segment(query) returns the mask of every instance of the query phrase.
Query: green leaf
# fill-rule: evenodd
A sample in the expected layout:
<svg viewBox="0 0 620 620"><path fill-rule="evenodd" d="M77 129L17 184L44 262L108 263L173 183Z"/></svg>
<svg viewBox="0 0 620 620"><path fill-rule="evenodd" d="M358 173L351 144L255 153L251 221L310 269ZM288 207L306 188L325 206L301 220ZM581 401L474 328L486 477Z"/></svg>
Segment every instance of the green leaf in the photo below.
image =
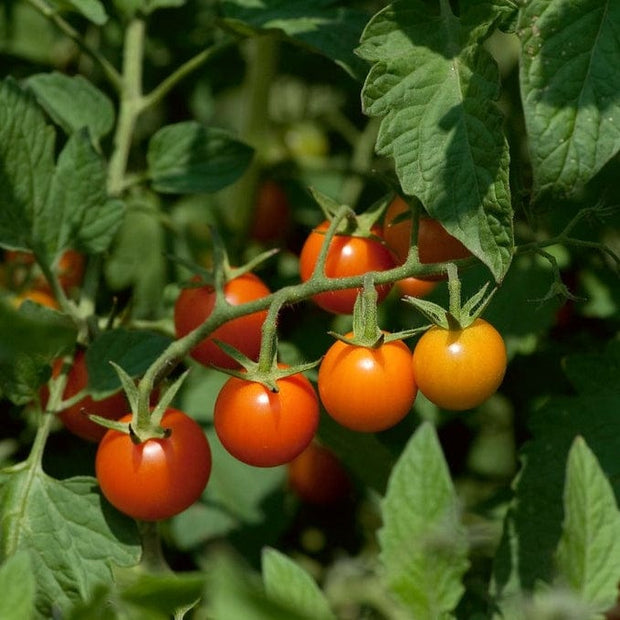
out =
<svg viewBox="0 0 620 620"><path fill-rule="evenodd" d="M97 25L102 25L106 23L108 19L104 4L98 0L62 0L61 4L65 3L69 6L92 22Z"/></svg>
<svg viewBox="0 0 620 620"><path fill-rule="evenodd" d="M93 139L97 141L111 131L114 125L115 115L113 103L108 97L89 81L80 75L69 76L56 72L37 74L27 78L26 84L34 93L38 101L50 116L68 135L84 127L88 128Z"/></svg>
<svg viewBox="0 0 620 620"><path fill-rule="evenodd" d="M428 423L423 423L412 437L394 468L382 506L383 526L379 533L382 560L388 585L415 618L445 618L456 606L464 591L462 578L468 567L468 546L466 530L461 523L458 500L442 450L433 427Z"/></svg>
<svg viewBox="0 0 620 620"><path fill-rule="evenodd" d="M37 585L36 612L35 618L49 618L53 616L52 609L67 610L76 602L87 600L98 585L112 581L112 565L127 566L135 565L140 557L141 549L134 521L124 517L103 500L94 479L85 477L70 478L61 482L50 478L39 469L24 463L0 475L0 503L3 507L0 546L0 557L8 557L20 551L28 552L32 565L32 573Z"/></svg>
<svg viewBox="0 0 620 620"><path fill-rule="evenodd" d="M166 242L155 197L141 198L133 202L128 203L126 215L114 243L110 254L105 264L105 274L108 284L113 290L132 289L131 313L134 318L152 318L161 316L162 293L167 281L167 266L165 258Z"/></svg>
<svg viewBox="0 0 620 620"><path fill-rule="evenodd" d="M613 606L617 597L617 586L620 573L620 516L613 490L595 456L581 437L576 437L569 452L564 493L564 520L556 557L560 576L560 585L566 585L579 595L582 600L590 604L593 611L604 612Z"/></svg>
<svg viewBox="0 0 620 620"><path fill-rule="evenodd" d="M497 555L494 570L495 591L499 597L509 597L523 590L532 591L540 581L551 583L555 573L554 554L561 536L561 525L563 517L562 496L565 483L566 459L576 436L582 436L596 456L612 485L616 496L620 498L620 463L617 458L620 453L620 392L606 389L607 384L620 385L620 367L614 364L618 343L613 341L606 350L600 352L596 361L592 356L575 355L567 360L567 364L579 364L584 372L592 376L586 392L571 397L563 396L549 399L531 414L528 424L532 439L524 446L521 457L523 464L515 489L515 498L508 514L503 540ZM597 371L606 363L611 372L597 375ZM592 389L596 380L601 389L598 394Z"/></svg>
<svg viewBox="0 0 620 620"><path fill-rule="evenodd" d="M96 397L103 396L120 388L120 380L110 362L115 362L132 378L141 376L155 360L159 357L172 341L169 337L153 332L143 331L133 331L121 328L105 331L92 342L86 352L86 359L89 381L88 387L91 394Z"/></svg>
<svg viewBox="0 0 620 620"><path fill-rule="evenodd" d="M357 44L368 17L365 13L351 8L334 6L333 0L307 0L292 2L288 0L223 0L222 5L223 13L229 26L243 34L252 34L272 30L279 30L292 40L324 55L334 61L352 76L361 82L366 72L365 64L351 52Z"/></svg>
<svg viewBox="0 0 620 620"><path fill-rule="evenodd" d="M534 190L537 195L547 191L572 193L590 180L620 149L620 75L617 69L620 55L620 4L614 0L585 0L569 3L562 0L533 0L522 5L518 30L522 45L520 68L520 83L534 177Z"/></svg>
<svg viewBox="0 0 620 620"><path fill-rule="evenodd" d="M35 595L36 585L28 552L22 551L10 557L0 567L0 591L2 595L0 599L0 617L4 620L21 620L33 618L35 609Z"/></svg>
<svg viewBox="0 0 620 620"><path fill-rule="evenodd" d="M224 554L209 558L211 570L208 588L209 616L215 618L253 620L310 620L307 616L280 604L267 598L259 581L236 559Z"/></svg>
<svg viewBox="0 0 620 620"><path fill-rule="evenodd" d="M10 248L27 249L32 246L32 235L31 226L33 214L41 211L46 203L52 179L54 166L53 156L54 144L54 132L51 126L47 125L42 112L33 97L23 92L10 77L0 83L0 245Z"/></svg>
<svg viewBox="0 0 620 620"><path fill-rule="evenodd" d="M276 601L312 619L319 620L325 619L332 620L336 618L329 607L326 597L311 576L290 558L272 548L266 548L262 555L262 571L267 597L271 600Z"/></svg>
<svg viewBox="0 0 620 620"><path fill-rule="evenodd" d="M253 149L247 145L233 138L229 132L216 128L207 128L194 121L188 121L161 128L150 140L147 155L150 176L155 190L165 193L184 193L215 192L235 182L246 169L252 159Z"/></svg>
<svg viewBox="0 0 620 620"><path fill-rule="evenodd" d="M419 198L429 213L488 267L497 281L501 281L510 264L513 250L512 213L509 182L509 150L502 126L502 116L495 104L500 89L496 63L478 42L478 30L469 31L451 12L436 14L419 0L396 1L374 16L364 31L358 53L372 63L362 94L364 111L371 116L382 117L376 148L378 153L394 159L398 177L405 193Z"/></svg>
<svg viewBox="0 0 620 620"><path fill-rule="evenodd" d="M0 245L11 248L36 250L42 259L50 262L66 248L71 247L88 252L100 252L106 249L122 220L123 208L120 202L108 199L106 192L106 168L104 160L93 148L86 129L73 133L61 152L56 167L53 160L54 134L52 127L46 124L41 110L31 95L21 90L10 78L0 84L0 193L2 197L0 212Z"/></svg>
<svg viewBox="0 0 620 620"><path fill-rule="evenodd" d="M106 191L107 171L103 160L93 147L87 131L84 129L72 134L59 157L51 189L50 198L45 210L37 216L34 222L34 235L36 239L44 241L50 256L54 256L67 247L71 247L89 253L99 253L105 251L116 234L122 222L124 214L124 206L122 202L108 199Z"/></svg>

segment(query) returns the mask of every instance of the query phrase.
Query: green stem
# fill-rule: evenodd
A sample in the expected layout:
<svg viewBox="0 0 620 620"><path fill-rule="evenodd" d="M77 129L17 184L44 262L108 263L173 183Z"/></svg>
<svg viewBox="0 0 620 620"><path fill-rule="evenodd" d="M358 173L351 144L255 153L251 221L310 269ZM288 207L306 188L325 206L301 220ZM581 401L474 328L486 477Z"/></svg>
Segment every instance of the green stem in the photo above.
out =
<svg viewBox="0 0 620 620"><path fill-rule="evenodd" d="M62 32L76 44L80 49L94 60L101 68L105 76L115 89L120 90L121 86L121 77L113 65L102 55L95 49L88 45L79 32L78 32L60 15L56 11L50 4L41 0L27 0L27 2L48 19Z"/></svg>
<svg viewBox="0 0 620 620"><path fill-rule="evenodd" d="M258 371L262 373L267 373L272 369L277 353L277 321L280 310L287 299L276 296L270 306L265 320L262 327L262 333L261 344L258 361Z"/></svg>
<svg viewBox="0 0 620 620"><path fill-rule="evenodd" d="M142 68L146 25L143 19L133 19L128 25L125 34L123 65L122 85L120 97L120 107L118 121L114 138L114 151L110 159L108 175L108 192L112 195L120 195L124 187L124 179L127 168L134 131L137 119L144 108L144 101L142 97Z"/></svg>
<svg viewBox="0 0 620 620"><path fill-rule="evenodd" d="M139 521L137 522L143 550L140 565L150 573L172 572L164 557L162 549L158 522Z"/></svg>
<svg viewBox="0 0 620 620"><path fill-rule="evenodd" d="M228 225L237 233L235 238L244 239L250 226L255 194L261 166L261 153L264 147L268 128L269 108L269 101L273 79L276 73L278 46L277 38L271 34L247 40L247 68L243 87L245 107L242 117L242 124L239 130L241 138L256 150L255 156L245 173L230 190L230 199L235 208L225 211L235 216L229 218Z"/></svg>
<svg viewBox="0 0 620 620"><path fill-rule="evenodd" d="M180 82L186 77L195 71L215 56L225 50L231 47L235 42L232 38L216 44L215 44L192 57L180 66L149 93L144 96L143 101L144 108L148 108L157 104L164 99L167 94Z"/></svg>

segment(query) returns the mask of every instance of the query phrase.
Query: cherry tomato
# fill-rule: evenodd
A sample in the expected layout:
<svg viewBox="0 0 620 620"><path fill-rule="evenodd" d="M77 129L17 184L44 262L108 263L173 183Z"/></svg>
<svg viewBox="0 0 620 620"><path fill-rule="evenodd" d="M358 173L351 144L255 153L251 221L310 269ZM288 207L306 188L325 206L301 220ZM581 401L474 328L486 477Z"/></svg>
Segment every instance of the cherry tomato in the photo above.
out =
<svg viewBox="0 0 620 620"><path fill-rule="evenodd" d="M464 410L478 406L486 400L499 388L505 373L507 362L506 348L502 337L492 325L482 319L476 319L471 325L460 330L450 330L437 326L431 327L420 339L414 349L413 358L413 369L419 389L429 400L438 406L450 410Z"/></svg>
<svg viewBox="0 0 620 620"><path fill-rule="evenodd" d="M408 296L421 298L424 297L432 292L436 286L438 282L414 277L410 277L397 281L396 285L400 294Z"/></svg>
<svg viewBox="0 0 620 620"><path fill-rule="evenodd" d="M13 305L18 309L27 299L38 304L54 309L59 309L59 305L57 301L50 293L36 289L29 289L24 291L12 299Z"/></svg>
<svg viewBox="0 0 620 620"><path fill-rule="evenodd" d="M250 358L256 360L260 351L261 335L262 326L267 314L266 310L246 315L225 323L197 345L190 353L192 357L205 366L218 366L224 368L237 368L239 364L215 344L213 340L220 340L234 347ZM181 338L203 323L212 314L216 296L213 287L206 285L200 287L183 289L177 299L174 310L174 320L177 337ZM270 294L268 287L253 273L245 273L225 283L224 291L225 299L231 305L238 305L264 297Z"/></svg>
<svg viewBox="0 0 620 620"><path fill-rule="evenodd" d="M371 271L383 271L393 268L396 264L394 257L389 249L378 239L346 235L336 235L330 244L325 265L325 276L332 278L339 278L364 274ZM311 276L318 258L329 224L326 220L311 232L304 244L300 256L300 274L302 281L307 281ZM313 298L314 302L322 308L333 313L351 314L360 288L353 288L317 294ZM376 287L379 303L387 296L391 289L391 285L387 284Z"/></svg>
<svg viewBox="0 0 620 620"><path fill-rule="evenodd" d="M98 446L95 462L96 475L103 494L118 510L134 518L149 521L166 519L180 513L199 499L209 479L212 464L210 447L201 426L184 412L169 407L164 414L161 425L170 431L170 435L162 439L149 439L136 445L129 435L115 430L108 430ZM120 421L131 422L131 415L126 415Z"/></svg>
<svg viewBox="0 0 620 620"><path fill-rule="evenodd" d="M422 264L442 263L469 257L471 253L462 243L448 233L438 221L427 217L421 217L419 221L418 240L418 249L419 259ZM388 207L384 220L383 236L402 264L406 260L409 250L412 223L410 218L393 223L398 216L409 211L409 207L403 199L397 196ZM423 279L436 280L444 279L448 276L427 276Z"/></svg>
<svg viewBox="0 0 620 620"><path fill-rule="evenodd" d="M119 391L109 396L99 400L94 400L89 394L58 414L60 419L69 431L83 439L94 442L100 441L108 429L90 420L86 414L93 414L110 419L117 419L128 413L129 407L123 391ZM88 374L84 350L78 350L75 355L73 364L67 376L67 382L63 395L63 399L71 398L87 387L88 381ZM58 377L62 368L62 359L57 359L53 365L52 370L52 377ZM45 407L49 396L47 387L43 387L41 395L42 402Z"/></svg>
<svg viewBox="0 0 620 620"><path fill-rule="evenodd" d="M338 457L328 448L313 440L305 450L288 465L288 485L301 500L307 503L320 505L331 504L343 499L351 492L351 482L348 474Z"/></svg>
<svg viewBox="0 0 620 620"><path fill-rule="evenodd" d="M251 238L264 243L274 242L284 238L291 223L291 211L287 195L279 184L272 180L266 180L259 187L255 203L254 217L250 234Z"/></svg>
<svg viewBox="0 0 620 620"><path fill-rule="evenodd" d="M50 288L49 284L35 263L34 253L22 251L5 251L5 260L9 266L10 280L11 287L18 288L28 283L31 288L38 289L50 293ZM61 287L67 292L81 284L84 275L86 259L84 255L74 249L68 249L63 252L54 267L55 272L58 276Z"/></svg>
<svg viewBox="0 0 620 620"><path fill-rule="evenodd" d="M412 366L412 352L402 341L397 340L385 343L376 348L369 348L350 344L337 340L328 350L320 365L318 379L318 389L320 398L328 414L343 426L356 431L369 432L378 432L391 427L400 421L410 412L417 394L416 382Z"/></svg>
<svg viewBox="0 0 620 620"><path fill-rule="evenodd" d="M315 390L303 374L295 374L277 380L278 392L274 392L259 382L232 377L225 383L217 397L214 410L214 424L216 432L222 444L232 456L247 464L262 467L270 467L288 463L302 452L314 437L319 422L319 405Z"/></svg>

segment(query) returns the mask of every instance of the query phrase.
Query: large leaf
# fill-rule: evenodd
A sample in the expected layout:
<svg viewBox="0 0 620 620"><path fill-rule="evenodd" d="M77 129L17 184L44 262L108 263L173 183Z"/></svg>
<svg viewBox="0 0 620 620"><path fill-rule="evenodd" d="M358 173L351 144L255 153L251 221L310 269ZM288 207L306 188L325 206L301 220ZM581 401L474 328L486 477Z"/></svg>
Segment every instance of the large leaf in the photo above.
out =
<svg viewBox="0 0 620 620"><path fill-rule="evenodd" d="M561 0L534 0L522 4L518 30L522 44L520 79L536 194L549 190L565 193L573 192L591 179L620 148L620 73L617 68L620 57L620 4L615 0L583 0L576 2Z"/></svg>
<svg viewBox="0 0 620 620"><path fill-rule="evenodd" d="M434 429L429 423L423 423L409 442L394 469L382 504L383 526L379 533L381 556L388 584L415 618L443 618L455 608L464 591L462 579L468 567L468 550L467 533L460 520L459 503L442 450Z"/></svg>
<svg viewBox="0 0 620 620"><path fill-rule="evenodd" d="M1 524L0 556L7 557L24 550L30 557L33 575L37 583L36 604L36 618L51 618L54 610L66 611L72 604L88 599L99 584L110 582L112 578L112 565L129 566L136 564L139 559L141 550L135 522L121 515L102 499L94 479L85 477L73 478L59 482L49 477L39 469L24 463L0 475L0 503L3 507Z"/></svg>
<svg viewBox="0 0 620 620"><path fill-rule="evenodd" d="M54 165L53 155L54 145L54 132L51 126L47 125L42 112L32 97L24 93L11 78L0 82L0 246L27 249L32 245L32 224L33 214L42 210L46 203L53 175Z"/></svg>
<svg viewBox="0 0 620 620"><path fill-rule="evenodd" d="M223 13L229 26L245 34L254 34L270 30L279 30L294 42L303 44L333 60L353 76L361 81L365 73L364 63L354 55L353 50L357 44L368 16L360 11L346 7L340 7L332 0L298 0L294 2L287 0L223 0L222 5Z"/></svg>
<svg viewBox="0 0 620 620"><path fill-rule="evenodd" d="M284 606L288 606L293 610L315 620L336 620L323 593L309 574L290 558L272 548L266 548L262 555L262 570L266 593L269 599L280 603Z"/></svg>
<svg viewBox="0 0 620 620"><path fill-rule="evenodd" d="M59 157L51 189L50 198L44 211L36 214L34 221L34 238L44 242L51 257L64 248L71 247L90 253L102 252L106 250L120 227L124 213L124 204L118 200L108 199L106 191L107 172L104 161L96 152L90 141L87 130L83 129L72 134Z"/></svg>
<svg viewBox="0 0 620 620"><path fill-rule="evenodd" d="M567 585L596 611L602 613L611 608L617 599L617 586L620 573L620 514L612 488L597 460L582 438L578 437L573 443L569 453L564 494L564 519L561 537L557 552L557 561L561 585Z"/></svg>
<svg viewBox="0 0 620 620"><path fill-rule="evenodd" d="M20 551L8 559L5 563L0 566L0 591L3 595L0 599L0 617L6 620L20 620L33 617L35 608L35 595L36 585L28 552Z"/></svg>
<svg viewBox="0 0 620 620"><path fill-rule="evenodd" d="M33 75L27 79L27 84L33 91L38 100L53 120L61 126L66 133L70 134L84 127L88 128L92 137L97 140L109 133L113 129L115 115L112 101L102 92L89 81L80 75L69 76L56 72Z"/></svg>
<svg viewBox="0 0 620 620"><path fill-rule="evenodd" d="M163 127L150 140L147 155L150 176L154 187L157 191L168 193L184 193L215 192L237 180L249 165L253 152L249 146L233 138L229 132L215 128L206 128L193 120Z"/></svg>
<svg viewBox="0 0 620 620"><path fill-rule="evenodd" d="M585 391L574 396L560 396L549 399L533 413L528 423L532 438L522 450L523 467L516 484L516 496L507 518L503 541L497 556L494 573L495 591L501 600L524 590L533 591L538 581L551 583L555 575L555 552L562 533L561 526L564 515L562 498L565 481L566 459L576 436L582 436L596 456L611 483L616 496L620 498L620 420L617 415L620 408L620 367L617 363L620 349L620 342L613 340L605 350L596 355L577 355L566 362L590 377ZM576 384L577 389L582 392L582 382ZM599 386L598 394L593 388L596 381ZM607 372L601 373L599 368L607 366Z"/></svg>
<svg viewBox="0 0 620 620"><path fill-rule="evenodd" d="M394 159L399 180L405 193L420 198L430 215L440 220L451 234L460 240L487 265L498 282L502 279L511 261L513 247L512 214L509 181L509 157L508 146L502 127L502 117L495 103L499 93L499 80L496 63L479 43L480 26L470 30L445 8L438 15L419 0L396 1L376 15L365 29L358 52L373 65L368 75L362 94L364 110L368 115L383 117L376 146L378 153Z"/></svg>
<svg viewBox="0 0 620 620"><path fill-rule="evenodd" d="M54 161L54 130L45 121L41 110L32 96L19 88L12 79L0 83L0 231L0 247L36 250L40 258L51 263L65 248L72 247L88 252L100 252L106 249L123 218L123 207L120 202L108 199L106 192L106 169L104 160L93 148L86 129L73 133L62 150L56 165Z"/></svg>

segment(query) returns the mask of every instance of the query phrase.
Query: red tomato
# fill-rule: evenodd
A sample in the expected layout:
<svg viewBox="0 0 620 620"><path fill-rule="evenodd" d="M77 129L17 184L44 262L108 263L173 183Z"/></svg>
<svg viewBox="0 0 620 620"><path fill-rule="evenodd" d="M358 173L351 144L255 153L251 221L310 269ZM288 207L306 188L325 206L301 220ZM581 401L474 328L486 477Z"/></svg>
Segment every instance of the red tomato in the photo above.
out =
<svg viewBox="0 0 620 620"><path fill-rule="evenodd" d="M109 396L99 400L94 400L89 394L58 414L65 427L74 434L86 440L96 442L100 441L108 429L90 420L86 414L94 414L106 418L115 420L127 414L129 407L123 391L119 391ZM88 375L85 354L83 350L78 350L75 355L73 364L67 376L67 382L63 395L63 399L71 398L87 387L88 381ZM57 359L52 368L52 377L57 377L60 373L62 366L62 359ZM41 399L44 406L47 402L49 395L47 387L42 388Z"/></svg>
<svg viewBox="0 0 620 620"><path fill-rule="evenodd" d="M278 392L273 392L261 383L232 377L225 383L217 397L214 410L214 424L216 432L222 444L232 456L247 464L262 467L270 467L288 463L302 452L314 437L319 422L319 404L314 388L303 374L295 374L277 380Z"/></svg>
<svg viewBox="0 0 620 620"><path fill-rule="evenodd" d="M212 340L219 340L233 346L251 359L256 360L260 352L261 334L262 326L267 314L266 310L240 317L228 322L216 329L213 333L198 344L191 352L191 356L205 366L218 366L224 368L238 368L238 363L216 345ZM176 302L174 310L174 320L177 338L183 337L204 322L212 313L216 298L214 289L207 285L200 287L183 289ZM229 281L224 288L225 299L231 305L238 305L264 297L270 294L268 287L253 273L246 273Z"/></svg>
<svg viewBox="0 0 620 620"><path fill-rule="evenodd" d="M170 436L162 439L149 439L136 445L129 435L115 430L108 430L98 446L95 463L96 475L103 494L118 510L134 518L149 521L155 521L169 518L183 511L199 499L208 481L211 470L211 451L206 437L200 425L183 412L169 407L162 418L161 426L170 430ZM126 415L120 421L131 422L131 415Z"/></svg>
<svg viewBox="0 0 620 620"><path fill-rule="evenodd" d="M313 440L305 450L288 465L288 485L301 500L310 504L322 505L335 503L347 496L351 490L351 482L347 472L338 458L331 450Z"/></svg>
<svg viewBox="0 0 620 620"><path fill-rule="evenodd" d="M22 251L5 251L5 260L9 264L10 280L11 287L19 288L32 278L30 284L32 288L39 289L46 292L50 292L50 286L35 263L34 253ZM84 255L71 248L63 252L54 268L62 288L67 291L80 285L84 275L86 259Z"/></svg>
<svg viewBox="0 0 620 620"><path fill-rule="evenodd" d="M448 233L438 221L427 217L421 217L419 221L418 240L418 249L419 259L422 264L442 263L470 257L471 253L462 243ZM412 224L410 218L393 223L396 218L401 214L409 212L409 207L403 199L397 196L388 207L384 220L383 237L402 263L406 260L409 250ZM445 276L430 276L423 279L435 280L445 279Z"/></svg>
<svg viewBox="0 0 620 620"><path fill-rule="evenodd" d="M413 369L419 389L429 400L438 406L450 410L463 410L476 407L489 398L499 387L503 379L507 364L507 357L505 345L501 336L494 327L482 319L476 319L472 325L460 330L449 330L436 326L431 327L420 339L415 347L413 355Z"/></svg>
<svg viewBox="0 0 620 620"><path fill-rule="evenodd" d="M410 412L417 394L416 382L412 366L412 352L402 341L397 340L385 343L376 348L369 348L350 344L337 340L328 350L320 365L318 379L318 389L320 398L328 414L343 426L356 431L369 432L378 432L391 427L400 421Z"/></svg>
<svg viewBox="0 0 620 620"><path fill-rule="evenodd" d="M388 248L377 239L347 235L336 235L330 244L325 265L325 276L332 278L339 278L364 274L371 271L383 271L393 268L396 264L394 257ZM300 274L302 281L306 281L311 277L321 249L329 223L325 220L306 239L300 255ZM314 302L322 308L333 313L351 314L361 287L317 294L313 298ZM391 284L376 286L379 303L387 296L391 289Z"/></svg>
<svg viewBox="0 0 620 620"><path fill-rule="evenodd" d="M254 217L250 234L251 238L264 243L274 242L284 238L291 222L291 211L287 195L278 183L272 180L266 180L259 187L255 203Z"/></svg>

